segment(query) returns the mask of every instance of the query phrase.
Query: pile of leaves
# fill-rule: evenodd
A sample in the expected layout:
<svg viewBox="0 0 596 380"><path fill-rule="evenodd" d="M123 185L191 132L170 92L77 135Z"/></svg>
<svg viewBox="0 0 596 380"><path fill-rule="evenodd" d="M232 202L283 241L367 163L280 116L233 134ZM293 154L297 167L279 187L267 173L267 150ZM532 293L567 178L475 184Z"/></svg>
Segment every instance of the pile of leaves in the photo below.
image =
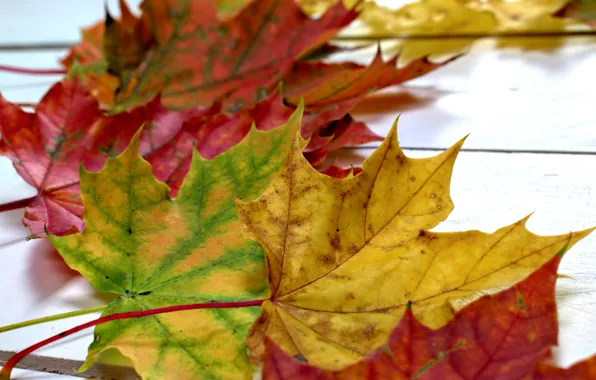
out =
<svg viewBox="0 0 596 380"><path fill-rule="evenodd" d="M395 125L381 146L364 162L362 172L340 180L317 172L304 157L299 129L303 108L301 104L285 124L265 132L253 128L239 144L209 160L196 153L174 199L169 186L154 177L155 168L140 155L142 131L137 132L122 155L108 159L101 172L82 171L80 179L86 226L83 231L65 236L47 235L69 266L81 273L99 290L119 296L107 305L103 315L119 317L97 326L83 370L90 367L102 351L116 349L131 360L142 378L249 378L262 363L264 379L291 379L372 378L383 375L392 378L512 378L590 378L596 372L596 357L565 370L549 365L550 348L557 343L557 319L554 292L557 266L563 254L592 229L556 236L537 236L525 229L526 218L489 234L476 231L441 233L427 231L445 219L454 207L448 192L454 162L463 140L436 157L410 160L398 147ZM139 316L159 308L168 311L191 304L188 310L127 319L127 312ZM11 367L4 367L2 375L8 379ZM503 292L478 298L510 286Z"/></svg>
<svg viewBox="0 0 596 380"><path fill-rule="evenodd" d="M105 21L86 30L84 39L64 61L70 75L51 88L32 114L0 97L0 152L11 159L20 175L39 190L26 207L24 221L35 237L47 237L70 267L80 272L99 291L116 294L95 324L94 338L82 370L88 369L104 351L116 350L128 358L142 378L200 378L249 379L258 370L264 379L473 378L539 379L564 378L590 379L596 375L596 356L565 370L549 364L551 347L557 344L557 318L554 291L558 265L564 253L593 230L541 237L525 229L526 218L489 234L478 231L440 233L428 231L446 219L454 207L450 197L451 174L463 140L435 157L414 160L405 156L397 143L397 123L379 147L357 170L330 167L324 174L314 168L333 149L379 138L349 115L350 109L370 91L415 77L439 66L423 58L398 69L397 58L384 61L379 53L369 66L304 60L330 48L324 44L359 14L338 3L317 19L308 18L292 1L256 0L239 10L230 2L217 2L226 12L219 16L211 1L144 0L140 17L133 16L123 1L120 21L108 15ZM66 331L17 354L0 372L0 380L8 379L18 360L31 351L80 329Z"/></svg>

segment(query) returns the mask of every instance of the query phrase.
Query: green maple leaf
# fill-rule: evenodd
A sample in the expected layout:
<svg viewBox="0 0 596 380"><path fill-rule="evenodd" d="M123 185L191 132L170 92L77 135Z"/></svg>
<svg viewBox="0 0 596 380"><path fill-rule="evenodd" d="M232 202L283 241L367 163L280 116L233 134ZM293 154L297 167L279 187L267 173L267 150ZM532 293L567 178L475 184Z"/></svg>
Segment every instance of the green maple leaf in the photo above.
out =
<svg viewBox="0 0 596 380"><path fill-rule="evenodd" d="M240 144L211 160L205 160L195 153L190 170L176 199L169 199L169 187L153 178L151 166L138 155L138 133L127 150L118 157L109 159L103 170L97 173L81 171L81 190L85 212L86 229L81 233L62 237L49 236L50 240L70 266L83 274L97 290L118 294L118 298L108 305L104 315L193 303L243 301L267 298L269 294L263 251L259 245L242 237L233 198L250 199L257 197L282 165L300 124L303 106L299 107L285 125L267 132L252 130ZM259 313L259 307L250 308L193 310L111 322L96 327L94 340L82 370L87 369L101 352L115 348L132 360L138 373L145 378L250 378L251 374L244 343L249 329Z"/></svg>

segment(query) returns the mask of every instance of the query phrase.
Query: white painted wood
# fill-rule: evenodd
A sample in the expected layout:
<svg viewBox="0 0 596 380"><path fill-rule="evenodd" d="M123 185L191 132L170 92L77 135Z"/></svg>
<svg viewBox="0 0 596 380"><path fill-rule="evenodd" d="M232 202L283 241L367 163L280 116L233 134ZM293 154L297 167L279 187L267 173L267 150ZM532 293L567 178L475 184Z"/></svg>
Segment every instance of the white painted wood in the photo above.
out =
<svg viewBox="0 0 596 380"><path fill-rule="evenodd" d="M80 37L80 29L89 26L105 17L105 3L115 17L119 14L118 0L26 0L13 1L5 0L0 2L0 45L13 44L25 45L30 44L57 43L68 43L77 41ZM137 10L141 0L126 0L133 11Z"/></svg>
<svg viewBox="0 0 596 380"><path fill-rule="evenodd" d="M521 154L462 152L456 164L452 184L452 196L456 207L448 220L437 229L442 231L476 229L490 231L517 220L531 212L535 212L528 225L533 232L544 234L559 234L596 225L596 202L591 194L596 180L596 156L545 154ZM83 278L71 278L52 253L47 241L37 240L0 246L3 267L9 268L0 280L0 325L101 304L102 300ZM556 351L556 364L566 365L596 352L596 325L593 317L596 313L596 241L595 235L588 237L576 245L565 257L560 271L574 279L560 279L558 285L560 332L560 346ZM93 317L84 316L71 320L55 322L19 330L0 335L0 350L18 349ZM91 337L90 331L69 340L56 343L38 354L82 360ZM0 176L3 180L0 193L5 200L20 199L27 187L20 182L11 166L0 160ZM367 149L345 149L331 155L330 162L335 161L343 165L357 164L372 151ZM26 230L19 226L20 213L15 211L0 221L2 227L11 226L15 235L26 236ZM432 152L406 151L408 155L417 157L433 155ZM1 236L0 244L9 236Z"/></svg>
<svg viewBox="0 0 596 380"><path fill-rule="evenodd" d="M596 114L593 110L593 90L596 86L596 76L592 74L596 63L596 38L569 38L568 47L549 53L499 51L479 49L432 73L410 82L402 87L393 87L369 98L354 111L355 118L368 122L374 131L384 136L400 112L400 137L404 146L420 148L444 148L470 132L467 144L468 149L486 149L596 152L596 138L592 132L596 127ZM36 103L53 82L59 80L59 76L35 76L0 73L0 91L10 101ZM0 63L41 68L53 68L66 51L0 52Z"/></svg>
<svg viewBox="0 0 596 380"><path fill-rule="evenodd" d="M471 133L466 145L471 149L492 149L570 151L596 151L596 139L593 132L596 127L596 114L593 110L592 102L596 80L593 70L596 65L596 38L577 37L567 39L567 45L561 49L549 52L523 52L509 49L491 50L489 45L481 45L456 61L427 75L407 83L401 87L393 87L365 101L366 107L361 106L353 113L356 118L368 122L378 134L385 135L400 112L400 136L404 146L427 148L444 148L466 134Z"/></svg>

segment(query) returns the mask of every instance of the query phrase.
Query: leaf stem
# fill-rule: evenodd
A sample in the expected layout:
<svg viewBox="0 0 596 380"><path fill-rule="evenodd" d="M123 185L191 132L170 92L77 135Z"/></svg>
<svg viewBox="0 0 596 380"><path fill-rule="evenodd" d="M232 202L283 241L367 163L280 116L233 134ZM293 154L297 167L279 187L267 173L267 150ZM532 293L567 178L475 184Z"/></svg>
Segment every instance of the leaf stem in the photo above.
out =
<svg viewBox="0 0 596 380"><path fill-rule="evenodd" d="M65 74L66 70L58 68L56 69L40 69L26 68L14 66L6 65L0 65L0 71L4 71L9 72L20 74L39 75L54 75L59 74L57 75Z"/></svg>
<svg viewBox="0 0 596 380"><path fill-rule="evenodd" d="M36 199L37 195L32 197L15 201L3 204L0 204L0 212L2 212L14 210L26 207L29 203Z"/></svg>
<svg viewBox="0 0 596 380"><path fill-rule="evenodd" d="M65 313L57 314L45 317L30 320L1 327L0 328L0 333L9 331L25 327L35 325L52 321L60 320L77 316L84 315L104 310L106 306L102 304L102 306L79 310Z"/></svg>
<svg viewBox="0 0 596 380"><path fill-rule="evenodd" d="M229 302L214 302L198 304L188 304L131 312L119 313L106 316L82 324L58 334L37 343L17 353L7 360L0 373L0 380L9 380L13 369L19 361L36 350L61 339L88 328L111 321L129 319L142 317L165 313L188 310L201 309L230 308L236 308L260 306L265 300L251 300L253 301Z"/></svg>

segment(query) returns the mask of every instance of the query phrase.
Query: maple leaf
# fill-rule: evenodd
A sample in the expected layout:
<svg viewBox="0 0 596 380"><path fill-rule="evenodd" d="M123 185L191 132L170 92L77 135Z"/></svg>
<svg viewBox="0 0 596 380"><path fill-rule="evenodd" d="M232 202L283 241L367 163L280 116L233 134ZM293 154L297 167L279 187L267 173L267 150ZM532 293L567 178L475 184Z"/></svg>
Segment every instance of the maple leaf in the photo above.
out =
<svg viewBox="0 0 596 380"><path fill-rule="evenodd" d="M103 159L92 152L93 134L102 118L94 100L88 96L85 90L73 83L59 83L50 89L38 105L35 114L24 112L18 106L8 102L0 95L0 153L11 159L19 175L28 183L38 189L38 196L26 207L23 222L35 234L43 234L44 224L48 223L49 230L56 233L66 233L73 228L82 229L82 224L79 217L82 213L79 197L78 172L79 164L84 162L86 167L98 170L103 164Z"/></svg>
<svg viewBox="0 0 596 380"><path fill-rule="evenodd" d="M355 121L349 114L344 117L330 124L311 136L309 143L304 150L304 154L307 159L313 166L322 163L327 156L329 152L346 146L353 146L375 141L383 140L382 138L371 131L364 123ZM325 174L338 174L330 176L343 179L343 175L333 170Z"/></svg>
<svg viewBox="0 0 596 380"><path fill-rule="evenodd" d="M0 153L11 159L17 171L24 180L37 189L38 193L25 209L23 222L31 231L34 236L44 236L44 225L51 234L60 235L83 229L84 224L81 218L83 212L80 199L79 176L79 166L83 165L87 170L100 170L108 156L120 153L128 144L133 135L144 122L151 122L142 137L141 145L144 155L157 154L160 147L174 137L188 117L202 112L198 109L176 112L167 110L156 101L137 109L111 117L104 115L99 109L97 103L77 81L64 80L52 87L37 106L34 114L25 112L18 106L7 101L0 95ZM187 141L188 146L192 146L192 141Z"/></svg>
<svg viewBox="0 0 596 380"><path fill-rule="evenodd" d="M93 41L84 41L72 50L71 55L87 45L94 45L97 52L101 43L106 58L94 56L94 59L108 62L125 60L130 63L125 75L121 74L115 109L120 110L145 102L160 91L165 105L171 108L183 108L192 105L208 105L215 101L222 101L226 111L235 111L252 105L270 94L281 80L284 84L284 93L292 104L297 104L301 97L305 97L307 109L314 111L333 105L348 109L370 91L409 80L442 66L422 58L402 69L395 67L396 58L384 63L379 54L370 67L347 63L341 64L325 64L321 62L298 62L299 58L306 57L356 17L356 12L348 10L339 2L317 20L308 19L292 1L256 0L240 10L232 8L246 5L241 1L223 2L223 6L235 15L224 21L217 20L213 6L197 0L182 4L174 3L167 5L147 0L142 5L143 13L139 19L127 15L127 21L118 22L109 17L109 26L122 35L109 44L94 35ZM117 52L106 48L117 43L135 53ZM119 72L116 64L104 65L105 69L113 73ZM123 14L130 14L124 3ZM78 75L87 76L83 68ZM90 60L90 65L96 65L96 60ZM151 30L152 36L147 36L147 30ZM125 45L121 40L132 41ZM104 105L112 106L112 100ZM194 16L199 11L202 17Z"/></svg>
<svg viewBox="0 0 596 380"><path fill-rule="evenodd" d="M82 33L83 37L80 43L76 45L69 51L68 55L61 60L61 64L69 70L69 75L77 78L81 81L85 83L91 94L102 104L113 104L116 92L119 86L119 81L117 77L109 73L107 63L103 55L103 47L104 23L100 22L88 28L83 29Z"/></svg>
<svg viewBox="0 0 596 380"><path fill-rule="evenodd" d="M160 25L154 36L156 42L143 62L122 85L122 89L116 100L120 109L142 104L161 91L163 103L169 107L181 108L198 105L208 105L218 99L223 99L225 108L238 109L262 99L275 87L297 58L314 47L325 42L356 17L356 12L347 9L340 3L315 21L306 17L293 1L263 0L254 1L229 20L218 22L214 6L211 2L199 1L179 1L166 4L156 1L146 0L141 6L151 26Z"/></svg>
<svg viewBox="0 0 596 380"><path fill-rule="evenodd" d="M398 55L384 62L379 48L370 65L366 66L353 63L340 63L332 64L320 62L299 62L294 65L291 71L284 80L283 94L289 103L296 104L302 99L309 108L315 110L332 105L350 102L354 105L369 93L382 88L416 78L451 62L451 59L440 63L433 63L424 58L412 61L402 68L397 68Z"/></svg>
<svg viewBox="0 0 596 380"><path fill-rule="evenodd" d="M109 72L123 78L142 61L142 59L152 43L152 38L148 19L144 17L138 18L133 15L127 5L125 0L119 0L121 15L121 19L114 19L106 9L106 18L103 24L104 25L102 46Z"/></svg>
<svg viewBox="0 0 596 380"><path fill-rule="evenodd" d="M231 115L221 114L218 103L208 109L193 108L179 111L168 110L157 97L145 105L113 115L107 115L99 110L97 103L77 81L65 80L53 86L40 102L34 115L0 97L0 153L10 158L20 175L39 192L26 208L23 222L35 236L44 236L44 225L53 235L63 235L84 228L79 186L79 165L84 165L87 170L100 170L107 157L117 155L125 149L140 126L146 124L140 139L140 154L151 163L156 178L169 184L174 198L190 165L194 143L203 157L212 158L240 142L248 133L253 122L259 130L269 130L284 124L296 109L284 105L279 93L274 93L254 106ZM352 121L351 117L344 116L351 104L346 103L343 107L335 107L329 111L304 114L303 137L314 136L306 150L314 163L322 161L329 151L341 147L380 139L363 124ZM326 133L324 137L319 136L319 132Z"/></svg>
<svg viewBox="0 0 596 380"><path fill-rule="evenodd" d="M407 61L430 55L461 53L468 50L475 39L472 35L476 34L551 32L563 31L578 24L571 21L558 19L555 15L570 0L519 0L515 1L493 0L486 1L478 0L420 0L406 4L399 8L393 9L379 5L373 1L365 1L360 8L359 20L363 22L363 26L353 29L348 35L364 36L397 35L471 35L469 39L464 38L450 39L405 40L385 45L387 51L400 51L403 59ZM554 49L562 43L562 39L531 39L521 37L517 38L497 39L500 47L515 47L525 49ZM309 14L317 14L328 8L331 2L325 1L300 0L301 7ZM351 4L352 0L345 3Z"/></svg>
<svg viewBox="0 0 596 380"><path fill-rule="evenodd" d="M283 163L292 140L300 125L301 106L285 125L267 132L252 130L240 144L208 161L195 154L189 171L176 198L171 200L169 187L153 177L151 165L139 156L139 133L120 157L108 159L100 173L81 172L81 188L87 226L83 232L63 237L47 236L70 267L80 272L100 291L116 293L119 297L108 305L103 315L197 302L253 300L268 296L262 250L257 244L241 237L233 197L248 199L256 197ZM138 373L145 378L251 378L244 347L246 335L251 324L258 315L258 308L197 310L166 314L139 319L115 321L97 327L87 360L81 369L88 369L100 352L114 348L132 360Z"/></svg>
<svg viewBox="0 0 596 380"><path fill-rule="evenodd" d="M405 5L397 10L382 7L370 2L364 4L361 18L370 29L370 34L402 34L425 35L473 34L494 32L497 28L498 22L496 18L491 12L471 8L456 0L422 0ZM397 42L387 49L400 51L404 60L409 60L433 54L461 53L467 50L473 42L473 39L443 39L439 40L409 40Z"/></svg>
<svg viewBox="0 0 596 380"><path fill-rule="evenodd" d="M351 175L355 175L362 172L362 168L357 167L355 168L342 168L336 165L332 165L320 171L323 174L331 176L329 177L339 178L341 179L346 178Z"/></svg>
<svg viewBox="0 0 596 380"><path fill-rule="evenodd" d="M453 207L449 194L449 183L455 158L463 140L438 156L422 159L408 159L397 145L395 124L385 141L364 163L362 172L351 179L339 180L318 173L307 163L296 143L280 173L258 199L248 203L238 202L239 214L246 236L262 245L266 254L272 298L263 303L261 315L253 327L247 341L254 363L262 361L264 337L268 336L292 356L300 355L313 365L328 369L338 369L356 362L385 341L411 300L416 318L426 325L435 328L445 324L453 317L453 309L484 292L517 283L551 258L566 244L571 246L591 230L556 236L536 236L525 228L525 219L490 234L474 231L447 233L427 232L448 216Z"/></svg>
<svg viewBox="0 0 596 380"><path fill-rule="evenodd" d="M408 308L386 343L359 362L339 371L326 371L293 359L270 340L266 340L267 350L263 371L263 380L290 379L369 379L374 378L397 379L522 379L534 373L537 362L550 358L550 347L557 344L557 312L555 300L555 284L557 268L561 257L556 256L523 281L495 295L482 297L458 312L450 323L436 330L426 327L415 318L412 309Z"/></svg>

